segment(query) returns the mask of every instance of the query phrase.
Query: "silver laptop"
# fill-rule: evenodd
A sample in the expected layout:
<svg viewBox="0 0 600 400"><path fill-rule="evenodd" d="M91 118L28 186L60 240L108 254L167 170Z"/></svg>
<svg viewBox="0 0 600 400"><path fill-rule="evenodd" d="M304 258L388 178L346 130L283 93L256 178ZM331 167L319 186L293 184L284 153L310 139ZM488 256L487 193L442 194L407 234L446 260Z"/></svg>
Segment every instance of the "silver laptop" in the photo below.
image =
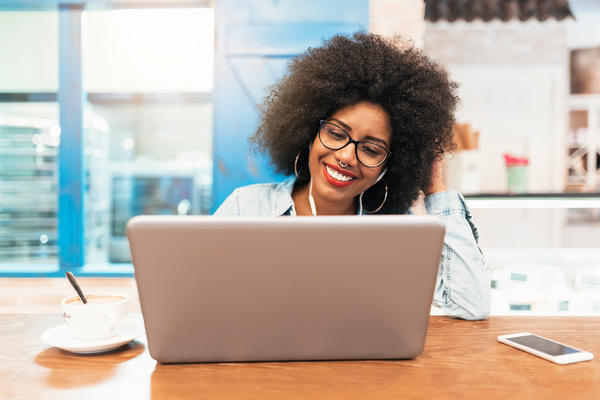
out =
<svg viewBox="0 0 600 400"><path fill-rule="evenodd" d="M431 216L243 217L190 216L138 216L128 222L127 231L151 357L162 363L288 360L400 359L416 357L423 349L445 229L441 222Z"/></svg>

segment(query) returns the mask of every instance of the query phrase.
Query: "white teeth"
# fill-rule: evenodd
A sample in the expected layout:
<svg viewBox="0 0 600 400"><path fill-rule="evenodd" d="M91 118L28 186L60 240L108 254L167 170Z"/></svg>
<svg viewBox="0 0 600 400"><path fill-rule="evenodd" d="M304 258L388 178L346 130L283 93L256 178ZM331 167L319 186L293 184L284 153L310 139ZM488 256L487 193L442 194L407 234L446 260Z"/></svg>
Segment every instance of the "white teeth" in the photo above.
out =
<svg viewBox="0 0 600 400"><path fill-rule="evenodd" d="M335 179L341 181L345 181L343 182L349 181L353 179L353 177L342 174L326 165L325 166L326 170L329 175Z"/></svg>

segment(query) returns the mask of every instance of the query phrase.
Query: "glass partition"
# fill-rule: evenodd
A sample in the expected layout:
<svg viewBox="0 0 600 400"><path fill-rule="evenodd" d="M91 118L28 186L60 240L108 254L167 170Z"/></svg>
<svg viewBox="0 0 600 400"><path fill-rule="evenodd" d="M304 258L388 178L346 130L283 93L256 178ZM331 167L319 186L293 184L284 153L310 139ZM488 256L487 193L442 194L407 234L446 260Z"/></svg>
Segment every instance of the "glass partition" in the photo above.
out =
<svg viewBox="0 0 600 400"><path fill-rule="evenodd" d="M58 260L58 196L59 192L58 175L58 154L61 137L61 131L58 121L58 107L56 103L35 102L31 103L0 103L0 220L0 263L12 265L21 264L56 264ZM108 177L106 173L107 133L106 120L87 111L84 119L86 174L88 189L85 196L85 213L86 217L85 245L88 260L103 262L108 243Z"/></svg>
<svg viewBox="0 0 600 400"><path fill-rule="evenodd" d="M470 199L468 202L480 234L480 243L492 270L492 314L497 315L507 314L526 315L600 315L600 216L600 197L585 199L566 199L556 198L517 200Z"/></svg>

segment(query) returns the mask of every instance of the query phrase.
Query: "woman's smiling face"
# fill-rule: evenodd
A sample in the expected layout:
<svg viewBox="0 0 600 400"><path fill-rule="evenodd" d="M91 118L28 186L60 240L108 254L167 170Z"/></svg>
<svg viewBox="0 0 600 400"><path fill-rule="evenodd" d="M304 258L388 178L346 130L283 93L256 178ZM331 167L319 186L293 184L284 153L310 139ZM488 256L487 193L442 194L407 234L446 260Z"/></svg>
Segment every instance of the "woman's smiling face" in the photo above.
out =
<svg viewBox="0 0 600 400"><path fill-rule="evenodd" d="M311 148L309 159L309 167L312 179L312 193L318 208L325 208L329 210L339 209L341 214L354 204L354 198L376 183L377 179L385 167L386 162L376 167L368 167L362 164L356 157L356 144L352 143L338 150L332 150L324 146L317 134ZM337 125L350 135L355 141L368 141L390 149L392 134L389 118L381 106L368 102L361 102L356 104L343 107L330 116L327 121Z"/></svg>

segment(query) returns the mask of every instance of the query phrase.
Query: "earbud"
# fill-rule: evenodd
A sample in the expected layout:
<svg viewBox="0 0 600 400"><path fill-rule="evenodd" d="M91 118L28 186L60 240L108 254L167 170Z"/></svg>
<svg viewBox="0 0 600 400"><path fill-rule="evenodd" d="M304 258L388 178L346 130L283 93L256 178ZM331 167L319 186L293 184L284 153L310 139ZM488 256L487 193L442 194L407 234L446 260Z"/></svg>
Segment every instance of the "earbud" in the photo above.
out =
<svg viewBox="0 0 600 400"><path fill-rule="evenodd" d="M375 182L374 183L374 184L381 180L387 171L387 167L385 167L377 178Z"/></svg>

